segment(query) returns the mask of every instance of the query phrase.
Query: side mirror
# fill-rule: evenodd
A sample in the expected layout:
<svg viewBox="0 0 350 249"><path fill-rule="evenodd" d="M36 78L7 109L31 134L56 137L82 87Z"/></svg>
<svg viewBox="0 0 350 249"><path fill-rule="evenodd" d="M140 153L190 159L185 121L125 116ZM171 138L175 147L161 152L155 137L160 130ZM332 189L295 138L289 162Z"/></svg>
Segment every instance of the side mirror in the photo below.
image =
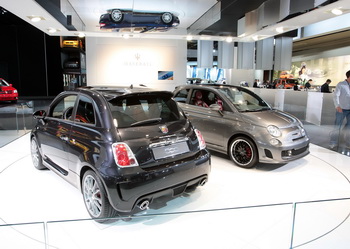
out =
<svg viewBox="0 0 350 249"><path fill-rule="evenodd" d="M220 111L221 110L221 106L218 104L212 104L209 106L210 110L215 111Z"/></svg>
<svg viewBox="0 0 350 249"><path fill-rule="evenodd" d="M209 107L211 111L217 111L218 112L223 116L222 110L220 109L222 109L221 105L217 104L211 104Z"/></svg>
<svg viewBox="0 0 350 249"><path fill-rule="evenodd" d="M44 110L39 110L33 113L33 115L34 119L44 119L46 116L46 111Z"/></svg>

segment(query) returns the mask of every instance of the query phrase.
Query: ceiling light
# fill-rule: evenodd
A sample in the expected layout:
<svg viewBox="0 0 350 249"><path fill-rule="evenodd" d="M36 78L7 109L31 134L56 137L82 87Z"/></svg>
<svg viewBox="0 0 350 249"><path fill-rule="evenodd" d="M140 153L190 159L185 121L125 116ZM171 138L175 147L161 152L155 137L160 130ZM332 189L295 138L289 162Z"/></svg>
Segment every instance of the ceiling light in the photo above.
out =
<svg viewBox="0 0 350 249"><path fill-rule="evenodd" d="M256 41L260 38L256 35L251 38L255 41Z"/></svg>
<svg viewBox="0 0 350 249"><path fill-rule="evenodd" d="M332 13L335 15L342 15L343 13L344 12L340 9L334 8L336 9L332 9L331 12Z"/></svg>
<svg viewBox="0 0 350 249"><path fill-rule="evenodd" d="M78 37L83 38L85 37L85 33L81 32L79 32L78 35Z"/></svg>
<svg viewBox="0 0 350 249"><path fill-rule="evenodd" d="M48 31L50 33L56 33L58 30L54 28L49 28Z"/></svg>
<svg viewBox="0 0 350 249"><path fill-rule="evenodd" d="M33 22L38 22L42 20L46 20L42 17L40 16L28 16L29 19Z"/></svg>
<svg viewBox="0 0 350 249"><path fill-rule="evenodd" d="M283 33L284 32L284 28L282 27L278 27L277 29L276 27L276 32L279 33Z"/></svg>
<svg viewBox="0 0 350 249"><path fill-rule="evenodd" d="M231 37L227 37L226 39L226 43L227 42L229 43L233 41L233 38Z"/></svg>
<svg viewBox="0 0 350 249"><path fill-rule="evenodd" d="M246 36L246 34L244 33L241 34L237 37L241 38Z"/></svg>
<svg viewBox="0 0 350 249"><path fill-rule="evenodd" d="M190 41L194 38L193 37L189 35L189 36L186 37L187 40Z"/></svg>

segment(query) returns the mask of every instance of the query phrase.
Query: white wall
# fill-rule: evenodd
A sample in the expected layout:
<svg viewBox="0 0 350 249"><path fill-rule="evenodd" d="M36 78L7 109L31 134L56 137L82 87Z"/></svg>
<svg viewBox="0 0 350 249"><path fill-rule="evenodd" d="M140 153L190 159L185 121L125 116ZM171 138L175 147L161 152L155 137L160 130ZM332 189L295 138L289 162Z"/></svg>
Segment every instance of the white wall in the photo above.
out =
<svg viewBox="0 0 350 249"><path fill-rule="evenodd" d="M156 89L173 91L177 85L186 84L187 40L143 39L126 39L114 38L86 37L86 44L87 80L87 85L108 85L127 86L131 84L135 85L143 84ZM158 71L174 71L174 80L158 80Z"/></svg>

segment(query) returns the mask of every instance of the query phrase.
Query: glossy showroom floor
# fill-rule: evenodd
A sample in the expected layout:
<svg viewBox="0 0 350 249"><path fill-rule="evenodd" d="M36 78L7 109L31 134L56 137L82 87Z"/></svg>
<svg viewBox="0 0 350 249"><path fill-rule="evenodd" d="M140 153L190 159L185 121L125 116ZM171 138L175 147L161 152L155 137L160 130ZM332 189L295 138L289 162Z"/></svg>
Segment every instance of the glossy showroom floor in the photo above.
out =
<svg viewBox="0 0 350 249"><path fill-rule="evenodd" d="M106 224L100 224L90 220L84 206L81 193L49 170L39 171L32 166L29 144L29 134L27 134L0 148L0 248L116 248L214 248L275 249L298 248L327 249L332 248L341 249L350 247L350 157L329 150L312 144L310 148L311 153L304 158L284 165L260 165L254 169L244 169L234 166L226 156L214 153L212 157L212 172L208 183L195 191L168 201L166 205L155 203L147 211L135 215L132 219L120 220Z"/></svg>

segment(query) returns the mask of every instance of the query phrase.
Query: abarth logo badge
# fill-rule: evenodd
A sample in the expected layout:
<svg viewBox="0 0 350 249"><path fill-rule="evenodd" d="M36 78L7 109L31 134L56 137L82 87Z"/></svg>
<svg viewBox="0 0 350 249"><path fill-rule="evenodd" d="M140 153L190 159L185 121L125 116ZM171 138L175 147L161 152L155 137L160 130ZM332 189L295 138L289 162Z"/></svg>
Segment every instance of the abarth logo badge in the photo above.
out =
<svg viewBox="0 0 350 249"><path fill-rule="evenodd" d="M168 129L166 125L161 126L159 127L162 133L164 134L168 133Z"/></svg>

